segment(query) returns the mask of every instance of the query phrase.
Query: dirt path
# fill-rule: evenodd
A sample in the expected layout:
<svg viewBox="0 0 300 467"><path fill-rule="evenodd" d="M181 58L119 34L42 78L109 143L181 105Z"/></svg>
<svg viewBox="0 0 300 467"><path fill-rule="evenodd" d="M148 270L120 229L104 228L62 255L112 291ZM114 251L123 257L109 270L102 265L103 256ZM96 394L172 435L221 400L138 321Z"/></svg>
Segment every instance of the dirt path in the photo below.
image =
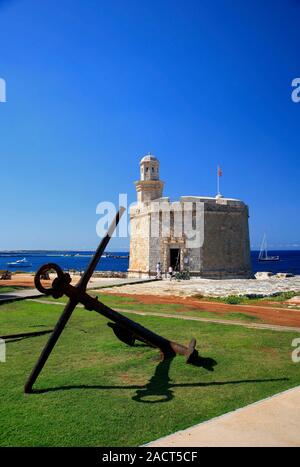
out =
<svg viewBox="0 0 300 467"><path fill-rule="evenodd" d="M202 322L218 324L227 325L234 325L257 329L265 329L277 331L296 332L300 332L300 327L292 327L279 325L275 325L255 323L248 323L240 321L230 320L215 319L211 318L197 317L188 316L183 313L182 315L177 315L169 313L148 312L126 309L121 309L114 307L114 310L120 313L125 313L138 315L145 316L149 316L165 318L170 318L182 320ZM28 299L31 301L49 305L58 305L65 306L67 303L57 301L59 302L50 301L39 299ZM84 308L83 304L78 304L77 307Z"/></svg>
<svg viewBox="0 0 300 467"><path fill-rule="evenodd" d="M223 303L198 300L187 297L186 298L167 296L135 295L121 293L113 293L101 291L101 294L133 298L142 303L151 305L156 304L180 304L184 305L190 309L198 310L199 312L203 311L216 313L224 316L228 313L241 313L257 317L262 323L281 326L300 328L300 310L277 308L272 306L256 305L231 305ZM184 315L185 311L182 312Z"/></svg>

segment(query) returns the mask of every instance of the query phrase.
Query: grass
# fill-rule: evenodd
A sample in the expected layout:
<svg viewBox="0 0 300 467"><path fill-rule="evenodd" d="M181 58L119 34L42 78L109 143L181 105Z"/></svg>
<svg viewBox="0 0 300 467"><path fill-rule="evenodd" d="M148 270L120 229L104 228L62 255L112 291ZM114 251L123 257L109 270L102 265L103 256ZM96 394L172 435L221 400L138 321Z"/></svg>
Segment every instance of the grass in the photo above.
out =
<svg viewBox="0 0 300 467"><path fill-rule="evenodd" d="M170 304L166 303L162 304L146 304L134 297L126 297L109 294L103 294L99 293L99 290L96 292L89 290L89 295L98 296L101 301L112 308L122 310L129 310L156 313L165 313L177 316L183 316L196 317L226 320L236 320L244 322L248 322L252 321L258 322L262 321L258 317L245 313L234 312L234 307L232 313L222 314L215 312L199 310L192 306L180 304ZM47 297L39 298L39 299L50 301L55 303L55 299ZM67 298L63 297L57 301L66 303Z"/></svg>
<svg viewBox="0 0 300 467"><path fill-rule="evenodd" d="M291 362L291 342L296 333L249 329L237 326L193 322L155 317L131 316L134 320L167 337L187 344L192 337L196 337L201 355L215 359L217 364L213 373L204 368L186 365L182 356L160 364L157 359L158 352L141 344L131 348L116 339L111 329L106 326L107 320L92 312L77 308L37 382L35 394L23 395L23 386L48 336L42 336L11 341L7 343L7 363L0 363L0 415L1 419L0 446L135 446L222 414L300 384L299 365ZM62 310L61 306L48 306L38 303L22 301L0 306L0 335L35 331L52 328Z"/></svg>
<svg viewBox="0 0 300 467"><path fill-rule="evenodd" d="M5 293L14 292L12 291L20 290L24 290L24 287L20 286L1 286L0 284L0 294Z"/></svg>
<svg viewBox="0 0 300 467"><path fill-rule="evenodd" d="M276 303L276 302L280 303L285 301L296 296L300 295L300 291L292 292L294 291L283 292L277 293L271 296L266 297L266 296L262 297L257 295L252 295L248 296L244 295L231 295L224 297L214 297L204 296L200 294L196 294L192 296L192 298L205 301L212 301L230 304L257 304L271 301Z"/></svg>
<svg viewBox="0 0 300 467"><path fill-rule="evenodd" d="M283 292L281 293L268 298L268 300L273 301L282 302L292 298L300 295L300 291L296 292L289 291L287 292Z"/></svg>

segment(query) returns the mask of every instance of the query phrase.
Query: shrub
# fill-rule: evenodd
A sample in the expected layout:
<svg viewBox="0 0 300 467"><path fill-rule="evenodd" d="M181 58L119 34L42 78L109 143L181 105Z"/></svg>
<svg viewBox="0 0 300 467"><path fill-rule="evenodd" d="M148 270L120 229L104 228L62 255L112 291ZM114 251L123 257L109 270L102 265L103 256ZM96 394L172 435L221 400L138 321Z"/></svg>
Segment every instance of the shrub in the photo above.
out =
<svg viewBox="0 0 300 467"><path fill-rule="evenodd" d="M235 295L231 295L227 297L226 297L224 301L229 304L237 304L241 303L242 299L241 297Z"/></svg>

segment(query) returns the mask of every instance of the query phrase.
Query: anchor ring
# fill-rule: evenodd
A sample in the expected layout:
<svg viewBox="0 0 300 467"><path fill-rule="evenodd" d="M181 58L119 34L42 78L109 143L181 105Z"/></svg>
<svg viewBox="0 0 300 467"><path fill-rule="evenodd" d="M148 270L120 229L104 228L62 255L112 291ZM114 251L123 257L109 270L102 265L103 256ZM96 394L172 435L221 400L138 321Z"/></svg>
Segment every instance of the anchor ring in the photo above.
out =
<svg viewBox="0 0 300 467"><path fill-rule="evenodd" d="M47 263L40 267L36 273L34 279L34 283L37 290L46 295L51 295L56 292L57 292L57 282L60 282L65 279L65 274L61 268L57 264L53 263ZM44 275L50 271L54 271L53 270L56 272L57 276L52 282L52 287L47 288L42 285L41 280L43 276Z"/></svg>

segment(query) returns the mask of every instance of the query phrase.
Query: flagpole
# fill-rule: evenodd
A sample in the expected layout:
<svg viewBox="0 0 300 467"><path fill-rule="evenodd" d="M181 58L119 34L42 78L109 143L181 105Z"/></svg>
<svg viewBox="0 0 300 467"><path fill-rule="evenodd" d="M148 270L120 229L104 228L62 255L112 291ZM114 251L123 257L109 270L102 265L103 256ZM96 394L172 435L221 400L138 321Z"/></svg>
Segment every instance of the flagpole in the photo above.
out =
<svg viewBox="0 0 300 467"><path fill-rule="evenodd" d="M222 174L222 171L220 166L218 164L217 169L217 195L215 195L219 198L223 196L221 194L220 191L220 178Z"/></svg>

